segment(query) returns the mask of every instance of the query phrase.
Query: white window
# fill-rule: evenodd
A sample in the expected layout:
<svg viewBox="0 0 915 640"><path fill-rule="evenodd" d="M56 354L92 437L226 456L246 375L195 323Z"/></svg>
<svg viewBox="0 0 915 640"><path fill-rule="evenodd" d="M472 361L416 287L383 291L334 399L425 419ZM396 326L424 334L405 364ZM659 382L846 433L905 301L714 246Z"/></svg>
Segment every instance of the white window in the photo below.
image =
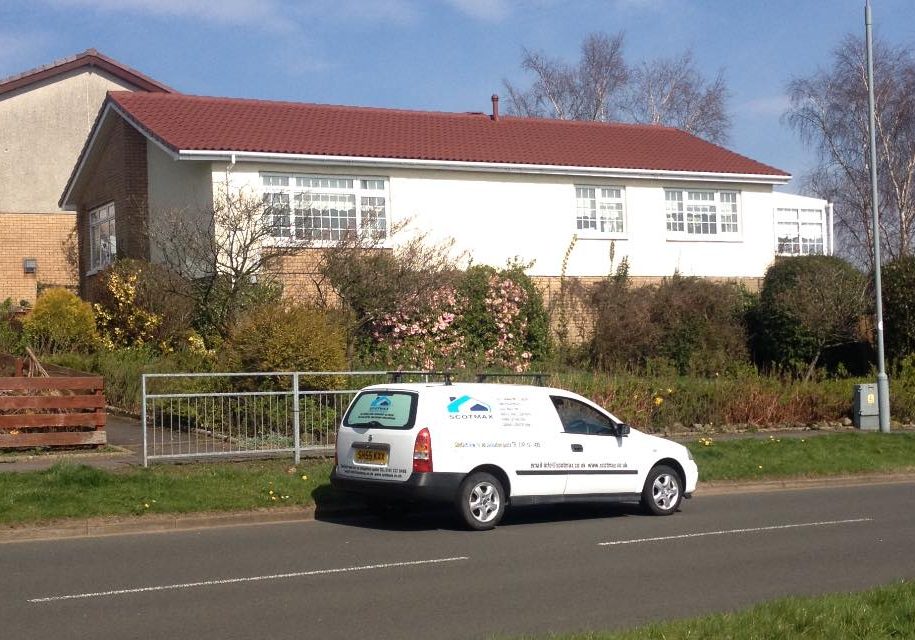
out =
<svg viewBox="0 0 915 640"><path fill-rule="evenodd" d="M825 211L821 209L801 209L779 208L776 212L777 253L781 255L798 255L825 254L825 235L826 218Z"/></svg>
<svg viewBox="0 0 915 640"><path fill-rule="evenodd" d="M387 180L382 178L357 178L353 177L264 174L262 180L264 191L265 215L274 237L322 241L335 241L343 239L352 234L369 232L383 239L387 233Z"/></svg>
<svg viewBox="0 0 915 640"><path fill-rule="evenodd" d="M665 189L665 202L666 226L669 235L674 237L717 238L737 237L740 229L739 216L738 195L737 191L726 191L690 189L684 190Z"/></svg>
<svg viewBox="0 0 915 640"><path fill-rule="evenodd" d="M584 186L576 186L576 228L581 231L592 231L605 234L622 234L625 230L623 191L622 187Z"/></svg>
<svg viewBox="0 0 915 640"><path fill-rule="evenodd" d="M89 233L90 255L89 268L91 272L97 271L111 264L116 256L115 207L113 202L89 211Z"/></svg>

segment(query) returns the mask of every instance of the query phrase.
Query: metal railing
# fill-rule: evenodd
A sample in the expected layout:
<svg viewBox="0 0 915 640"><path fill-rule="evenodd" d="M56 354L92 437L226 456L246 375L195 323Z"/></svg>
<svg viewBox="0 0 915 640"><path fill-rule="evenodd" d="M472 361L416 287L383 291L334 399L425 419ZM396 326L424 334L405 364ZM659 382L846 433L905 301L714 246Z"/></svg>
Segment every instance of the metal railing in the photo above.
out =
<svg viewBox="0 0 915 640"><path fill-rule="evenodd" d="M256 456L292 453L297 464L303 452L328 453L333 447L336 426L358 389L368 385L389 380L388 373L383 371L341 372L295 372L142 374L143 466L154 460L219 457Z"/></svg>
<svg viewBox="0 0 915 640"><path fill-rule="evenodd" d="M415 371L345 371L341 372L174 373L143 374L141 379L143 440L142 459L144 467L155 460L278 455L291 452L297 465L303 453L330 455L335 443L336 428L352 399L361 388L376 383L438 380L450 384L454 374L450 372ZM546 374L476 374L478 381L499 381L502 376L516 383L519 378L532 378L541 385ZM468 372L458 378L473 379Z"/></svg>

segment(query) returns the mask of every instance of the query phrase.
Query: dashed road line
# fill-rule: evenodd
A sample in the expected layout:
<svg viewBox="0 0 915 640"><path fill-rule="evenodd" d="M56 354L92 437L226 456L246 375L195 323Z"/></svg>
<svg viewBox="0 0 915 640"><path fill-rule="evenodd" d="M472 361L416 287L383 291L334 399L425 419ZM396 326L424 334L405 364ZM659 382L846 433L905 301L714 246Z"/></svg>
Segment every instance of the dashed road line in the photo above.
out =
<svg viewBox="0 0 915 640"><path fill-rule="evenodd" d="M874 518L857 518L852 519L803 523L768 526L693 533L668 536L612 541L598 543L599 546L610 546L693 538L722 535L750 533L808 527L828 526L854 523L871 522Z"/></svg>
<svg viewBox="0 0 915 640"><path fill-rule="evenodd" d="M409 567L423 565L430 565L469 560L466 556L412 561L386 563L329 569L296 572L270 575L235 578L166 585L142 587L135 588L45 597L29 599L28 603L47 603L68 600L97 598L130 594L187 589L201 587L243 583L335 574L375 570L399 567Z"/></svg>

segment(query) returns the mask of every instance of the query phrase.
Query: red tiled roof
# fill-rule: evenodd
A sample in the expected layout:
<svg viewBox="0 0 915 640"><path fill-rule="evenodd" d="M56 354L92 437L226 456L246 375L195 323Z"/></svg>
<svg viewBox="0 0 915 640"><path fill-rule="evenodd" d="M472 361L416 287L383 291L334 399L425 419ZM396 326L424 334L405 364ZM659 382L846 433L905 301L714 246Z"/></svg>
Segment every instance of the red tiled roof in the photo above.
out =
<svg viewBox="0 0 915 640"><path fill-rule="evenodd" d="M496 121L482 113L446 113L178 95L111 92L108 99L150 136L174 151L202 150L443 161L740 174L787 177L785 172L755 161L680 130L660 126L566 121L502 116Z"/></svg>
<svg viewBox="0 0 915 640"><path fill-rule="evenodd" d="M111 75L134 86L143 91L156 92L173 92L171 88L102 54L94 49L89 49L83 52L58 61L5 78L0 79L0 95L5 94L41 81L84 67L94 67L105 71Z"/></svg>

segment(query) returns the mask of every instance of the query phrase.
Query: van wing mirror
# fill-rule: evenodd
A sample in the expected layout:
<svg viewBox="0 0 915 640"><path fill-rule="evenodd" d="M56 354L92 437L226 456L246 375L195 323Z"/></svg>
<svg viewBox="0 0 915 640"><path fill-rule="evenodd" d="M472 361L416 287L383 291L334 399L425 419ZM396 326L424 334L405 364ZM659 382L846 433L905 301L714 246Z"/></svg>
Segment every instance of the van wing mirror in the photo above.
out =
<svg viewBox="0 0 915 640"><path fill-rule="evenodd" d="M629 435L630 431L630 425L623 423L619 423L616 427L617 437L625 437Z"/></svg>

